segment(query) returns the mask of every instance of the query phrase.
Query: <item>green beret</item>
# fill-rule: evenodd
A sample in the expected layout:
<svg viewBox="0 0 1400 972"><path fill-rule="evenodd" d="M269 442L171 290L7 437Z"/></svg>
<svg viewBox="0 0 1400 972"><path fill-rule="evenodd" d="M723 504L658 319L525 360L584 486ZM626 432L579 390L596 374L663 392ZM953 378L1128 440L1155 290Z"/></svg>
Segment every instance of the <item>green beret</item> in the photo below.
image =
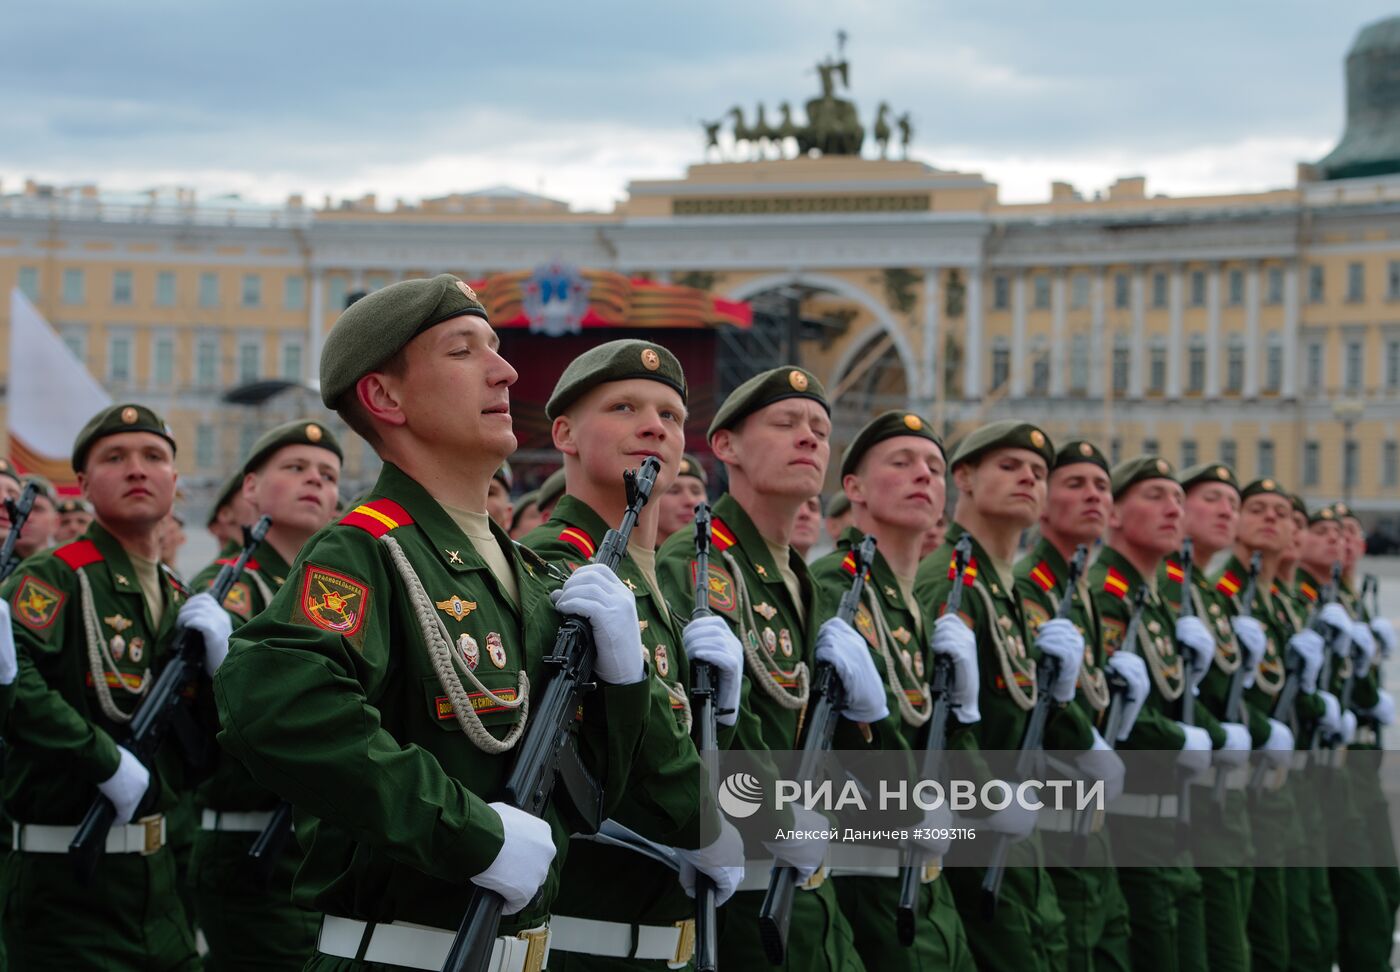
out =
<svg viewBox="0 0 1400 972"><path fill-rule="evenodd" d="M1303 515L1305 519L1309 516L1309 511L1305 503L1299 494L1291 494L1291 500L1294 511Z"/></svg>
<svg viewBox="0 0 1400 972"><path fill-rule="evenodd" d="M90 514L91 510L86 502L78 498L67 498L59 501L56 508L59 514L64 515L75 513L85 513Z"/></svg>
<svg viewBox="0 0 1400 972"><path fill-rule="evenodd" d="M840 468L840 477L853 473L867 451L880 442L900 436L913 436L933 442L943 452L943 444L927 422L913 412L899 411L889 411L873 419L861 429L843 453Z"/></svg>
<svg viewBox="0 0 1400 972"><path fill-rule="evenodd" d="M15 482L22 485L22 480L17 470L10 461L0 456L0 475L9 477Z"/></svg>
<svg viewBox="0 0 1400 972"><path fill-rule="evenodd" d="M21 485L34 484L36 491L36 495L45 497L52 503L56 503L57 499L57 495L50 481L44 477L36 474L25 475Z"/></svg>
<svg viewBox="0 0 1400 972"><path fill-rule="evenodd" d="M293 445L307 445L323 448L343 460L343 454L336 438L330 430L323 425L314 421L298 420L277 426L264 433L254 444L239 476L240 484L242 475L254 472L279 449Z"/></svg>
<svg viewBox="0 0 1400 972"><path fill-rule="evenodd" d="M1308 520L1309 526L1319 522L1326 522L1333 523L1338 522L1338 518L1332 506L1321 506L1310 513Z"/></svg>
<svg viewBox="0 0 1400 972"><path fill-rule="evenodd" d="M1209 483L1224 483L1232 487L1237 493L1241 493L1241 487L1234 473L1228 466L1218 463L1200 463L1182 471L1178 478L1185 491L1189 492L1194 486Z"/></svg>
<svg viewBox="0 0 1400 972"><path fill-rule="evenodd" d="M148 432L161 437L169 443L173 453L177 447L172 432L164 420L148 407L133 403L122 403L110 406L92 417L77 435L72 456L72 466L75 472L83 472L88 453L93 445L102 438L117 434L132 432Z"/></svg>
<svg viewBox="0 0 1400 972"><path fill-rule="evenodd" d="M1110 467L1106 458L1100 450L1091 442L1081 439L1075 439L1066 443L1057 450L1051 467L1051 471L1064 467L1081 463L1088 463L1098 466L1106 473L1110 472Z"/></svg>
<svg viewBox="0 0 1400 972"><path fill-rule="evenodd" d="M1242 501L1257 495L1266 494L1277 495L1293 502L1296 498L1286 490L1278 480L1268 477L1253 480L1241 490L1241 497ZM1306 507L1302 510L1306 515Z"/></svg>
<svg viewBox="0 0 1400 972"><path fill-rule="evenodd" d="M522 515L531 505L537 505L538 497L538 491L529 491L516 498L513 502L513 508L511 526L511 530L517 526Z"/></svg>
<svg viewBox="0 0 1400 972"><path fill-rule="evenodd" d="M220 510L227 506L232 500L235 494L240 491L244 480L245 473L240 469L234 473L221 485L208 514L206 526L212 525L215 521Z"/></svg>
<svg viewBox="0 0 1400 972"><path fill-rule="evenodd" d="M320 361L322 402L332 409L360 378L379 367L419 334L436 325L463 315L474 315L488 320L486 311L477 295L467 284L450 274L440 274L432 278L405 280L382 288L355 302L341 313L326 338Z"/></svg>
<svg viewBox="0 0 1400 972"><path fill-rule="evenodd" d="M851 503L847 494L843 491L834 495L827 506L824 515L828 518L837 518L848 512L851 508Z"/></svg>
<svg viewBox="0 0 1400 972"><path fill-rule="evenodd" d="M683 403L687 400L685 377L680 363L671 352L659 345L642 340L624 339L604 343L588 350L573 360L562 373L545 407L546 417L552 421L584 394L605 383L633 379L654 380L670 387L679 393Z"/></svg>
<svg viewBox="0 0 1400 972"><path fill-rule="evenodd" d="M1141 482L1157 479L1165 479L1176 482L1170 463L1166 460L1155 456L1142 456L1119 463L1111 470L1111 481L1113 497L1116 501L1127 489Z"/></svg>
<svg viewBox="0 0 1400 972"><path fill-rule="evenodd" d="M1049 437L1035 425L1017 420L1003 420L985 425L963 438L955 450L949 468L954 468L994 449L1009 448L1027 449L1040 455L1048 465L1055 459L1054 447Z"/></svg>
<svg viewBox="0 0 1400 972"><path fill-rule="evenodd" d="M564 494L566 486L564 469L561 467L549 476L541 485L537 491L537 504L541 509L550 508Z"/></svg>
<svg viewBox="0 0 1400 972"><path fill-rule="evenodd" d="M508 493L513 487L513 474L510 465L508 461L504 461L493 475L493 478L501 482L505 487Z"/></svg>
<svg viewBox="0 0 1400 972"><path fill-rule="evenodd" d="M708 477L704 467L694 455L684 454L681 461L678 476L690 476L695 478L708 487Z"/></svg>
<svg viewBox="0 0 1400 972"><path fill-rule="evenodd" d="M1350 519L1360 523L1360 519L1350 507L1344 502L1336 502L1332 507L1334 514L1339 520L1344 519Z"/></svg>
<svg viewBox="0 0 1400 972"><path fill-rule="evenodd" d="M789 398L805 398L818 402L830 416L831 408L821 384L811 373L801 368L782 366L759 374L744 382L728 395L718 410L707 432L707 438L711 439L718 431L734 428L742 419L767 406Z"/></svg>

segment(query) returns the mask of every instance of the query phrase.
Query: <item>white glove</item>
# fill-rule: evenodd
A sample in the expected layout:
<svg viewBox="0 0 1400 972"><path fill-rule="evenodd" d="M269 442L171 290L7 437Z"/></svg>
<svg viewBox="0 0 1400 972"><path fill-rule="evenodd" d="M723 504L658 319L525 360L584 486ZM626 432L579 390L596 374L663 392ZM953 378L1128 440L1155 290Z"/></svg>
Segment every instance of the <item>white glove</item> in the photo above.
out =
<svg viewBox="0 0 1400 972"><path fill-rule="evenodd" d="M980 721L979 697L980 675L975 634L957 614L945 613L936 620L931 641L932 655L950 658L953 666L950 693L950 711L959 722L965 725Z"/></svg>
<svg viewBox="0 0 1400 972"><path fill-rule="evenodd" d="M1190 659L1190 673L1192 690L1196 688L1208 672L1216 647L1215 639L1201 619L1194 616L1186 616L1177 618L1175 629L1176 642L1183 648L1182 655Z"/></svg>
<svg viewBox="0 0 1400 972"><path fill-rule="evenodd" d="M1038 816L1039 810L1026 808L1013 799L1008 806L991 814L978 823L978 830L983 829L1009 837L1013 843L1022 840L1033 832ZM1008 784L1014 793L1015 785Z"/></svg>
<svg viewBox="0 0 1400 972"><path fill-rule="evenodd" d="M1397 647L1397 634L1394 626L1388 618L1378 617L1371 621L1371 628L1379 645L1382 657L1389 658Z"/></svg>
<svg viewBox="0 0 1400 972"><path fill-rule="evenodd" d="M722 906L730 897L744 878L744 848L742 838L736 828L726 820L721 820L721 831L716 840L706 847L696 850L675 849L680 862L679 878L684 889L690 897L694 898L697 873L704 873L714 882L716 891L715 903Z"/></svg>
<svg viewBox="0 0 1400 972"><path fill-rule="evenodd" d="M1042 655L1055 660L1054 679L1048 688L1054 701L1064 704L1073 700L1084 653L1084 639L1076 626L1068 618L1055 618L1043 623L1036 634L1035 643Z"/></svg>
<svg viewBox="0 0 1400 972"><path fill-rule="evenodd" d="M690 664L707 663L715 668L715 706L717 713L717 723L730 727L736 723L740 698L743 648L725 620L718 616L712 615L695 619L687 624L682 633L683 646Z"/></svg>
<svg viewBox="0 0 1400 972"><path fill-rule="evenodd" d="M1323 703L1324 710L1319 722L1319 731L1326 737L1340 737L1344 735L1345 730L1339 701L1335 695L1326 691L1317 691L1317 695Z"/></svg>
<svg viewBox="0 0 1400 972"><path fill-rule="evenodd" d="M113 826L124 826L130 822L150 784L150 772L133 753L118 745L120 759L118 767L112 776L98 785L99 790L112 804L115 810Z"/></svg>
<svg viewBox="0 0 1400 972"><path fill-rule="evenodd" d="M1076 765L1085 776L1095 780L1101 780L1105 783L1104 798L1107 803L1116 800L1123 792L1125 766L1121 757L1109 747L1098 731L1094 728L1092 747L1076 756Z"/></svg>
<svg viewBox="0 0 1400 972"><path fill-rule="evenodd" d="M1352 620L1348 612L1340 603L1333 601L1322 606L1318 615L1320 620L1339 633L1339 637L1334 639L1333 650L1340 654L1344 653L1347 645L1338 647L1336 642L1341 640L1341 636L1345 636L1349 640Z"/></svg>
<svg viewBox="0 0 1400 972"><path fill-rule="evenodd" d="M1288 647L1299 656L1303 663L1300 675L1300 688L1306 694L1311 694L1316 691L1318 678L1321 669L1323 652L1325 645L1322 636L1308 628L1295 633L1289 640Z"/></svg>
<svg viewBox="0 0 1400 972"><path fill-rule="evenodd" d="M1231 618L1231 624L1237 640L1243 652L1241 664L1245 666L1244 687L1252 687L1255 681L1258 666L1265 655L1267 646L1265 633L1262 624L1257 619L1247 616L1237 615Z"/></svg>
<svg viewBox="0 0 1400 972"><path fill-rule="evenodd" d="M815 656L819 662L827 662L834 667L843 687L844 700L842 714L844 718L860 723L872 723L884 719L889 713L885 687L876 668L866 641L851 625L839 618L831 618L822 624L816 639Z"/></svg>
<svg viewBox="0 0 1400 972"><path fill-rule="evenodd" d="M830 832L831 822L820 813L801 807L793 807L793 828L800 836L763 842L764 847L772 854L778 864L796 867L798 883L805 883L821 866L826 854L828 839L819 835Z"/></svg>
<svg viewBox="0 0 1400 972"><path fill-rule="evenodd" d="M1270 734L1264 745L1263 750L1266 759L1277 767L1286 767L1291 765L1292 757L1296 744L1294 735L1287 725L1277 720L1269 718Z"/></svg>
<svg viewBox="0 0 1400 972"><path fill-rule="evenodd" d="M1355 649L1356 676L1364 678L1369 672L1376 652L1376 643L1370 626L1362 621L1356 621L1351 624L1350 633L1351 646Z"/></svg>
<svg viewBox="0 0 1400 972"><path fill-rule="evenodd" d="M181 606L177 615L177 625L200 632L204 642L206 671L212 677L228 653L228 644L232 631L232 624L228 614L209 592L202 592L192 596Z"/></svg>
<svg viewBox="0 0 1400 972"><path fill-rule="evenodd" d="M600 681L616 685L634 684L644 677L642 645L634 595L609 568L601 564L586 564L573 572L561 588L551 592L550 597L560 614L581 617L589 621L596 648L594 670Z"/></svg>
<svg viewBox="0 0 1400 972"><path fill-rule="evenodd" d="M1117 741L1121 742L1127 739L1149 693L1149 678L1145 662L1139 655L1125 651L1117 651L1108 657L1106 665L1107 670L1121 677L1127 685L1124 697L1123 722Z"/></svg>
<svg viewBox="0 0 1400 972"><path fill-rule="evenodd" d="M16 648L14 643L10 609L8 601L0 599L0 685L8 685L13 683L18 674Z"/></svg>
<svg viewBox="0 0 1400 972"><path fill-rule="evenodd" d="M948 831L956 825L954 814L948 808L945 802L925 812L918 829L924 831L924 835L917 835L913 841L923 857L923 863L931 863L945 858L951 849L952 836Z"/></svg>
<svg viewBox="0 0 1400 972"><path fill-rule="evenodd" d="M504 914L509 915L519 912L533 899L546 879L556 851L549 824L541 819L503 802L493 802L488 805L500 816L503 826L504 840L498 855L488 868L469 879L475 884L498 893L505 899Z"/></svg>
<svg viewBox="0 0 1400 972"><path fill-rule="evenodd" d="M1358 725L1358 721L1355 713L1350 710L1348 710L1342 714L1341 720L1342 724L1341 739L1341 745L1348 745L1354 742Z"/></svg>
<svg viewBox="0 0 1400 972"><path fill-rule="evenodd" d="M1379 701L1364 714L1381 726L1388 726L1394 723L1396 711L1394 698L1390 693L1384 690L1379 690Z"/></svg>
<svg viewBox="0 0 1400 972"><path fill-rule="evenodd" d="M1226 735L1226 741L1222 748L1213 752L1214 761L1218 764L1231 767L1240 766L1247 764L1252 744L1248 729L1243 724L1232 722L1221 722L1220 724Z"/></svg>
<svg viewBox="0 0 1400 972"><path fill-rule="evenodd" d="M1185 737L1182 748L1179 752L1177 763L1192 776L1203 774L1209 767L1211 758L1212 746L1209 734L1203 728L1177 722L1178 727L1183 731Z"/></svg>

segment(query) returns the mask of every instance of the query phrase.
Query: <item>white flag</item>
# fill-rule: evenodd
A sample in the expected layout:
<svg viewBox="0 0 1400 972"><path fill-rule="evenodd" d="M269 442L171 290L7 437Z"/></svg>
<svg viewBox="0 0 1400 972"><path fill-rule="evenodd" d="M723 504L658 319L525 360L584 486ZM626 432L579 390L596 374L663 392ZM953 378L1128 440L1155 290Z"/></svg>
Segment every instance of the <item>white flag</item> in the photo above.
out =
<svg viewBox="0 0 1400 972"><path fill-rule="evenodd" d="M71 466L72 446L84 424L95 414L113 403L109 394L77 358L17 286L11 291L8 402L10 459L22 472L42 474L60 488L76 484Z"/></svg>

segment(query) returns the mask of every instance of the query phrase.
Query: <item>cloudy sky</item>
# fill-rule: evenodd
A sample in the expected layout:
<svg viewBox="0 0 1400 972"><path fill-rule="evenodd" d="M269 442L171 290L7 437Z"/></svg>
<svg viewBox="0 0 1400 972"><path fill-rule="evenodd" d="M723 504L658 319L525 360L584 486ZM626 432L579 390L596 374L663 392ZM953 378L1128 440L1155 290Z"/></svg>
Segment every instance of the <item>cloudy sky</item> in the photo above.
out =
<svg viewBox="0 0 1400 972"><path fill-rule="evenodd" d="M1000 185L1004 201L1042 200L1052 179L1065 179L1090 192L1125 174L1146 174L1151 192L1207 192L1291 185L1296 162L1324 155L1343 129L1343 58L1359 27L1398 11L1379 0L1245 0L1142 5L1097 0L944 2L940 0L707 0L703 3L422 2L372 5L289 0L79 0L46 4L26 0L7 6L0 71L0 191L12 192L23 178L131 189L173 183L279 202L290 192L345 197L375 190L385 203L503 183L569 200L578 208L609 209L631 178L675 176L701 157L700 124L739 104L751 118L755 103L804 102L818 89L813 64L834 49L836 29L847 30L853 96L867 122L881 99L915 119L914 157L941 167L978 170Z"/></svg>

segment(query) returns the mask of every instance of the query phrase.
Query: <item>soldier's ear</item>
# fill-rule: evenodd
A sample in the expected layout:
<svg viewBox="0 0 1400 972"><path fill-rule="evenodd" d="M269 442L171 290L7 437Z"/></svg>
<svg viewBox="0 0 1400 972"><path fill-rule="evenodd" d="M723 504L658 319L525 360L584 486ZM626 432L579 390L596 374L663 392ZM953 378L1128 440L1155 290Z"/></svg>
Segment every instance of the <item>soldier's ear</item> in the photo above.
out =
<svg viewBox="0 0 1400 972"><path fill-rule="evenodd" d="M575 432L569 413L565 413L554 420L551 430L554 447L563 454L567 455L578 456L579 451L574 438Z"/></svg>
<svg viewBox="0 0 1400 972"><path fill-rule="evenodd" d="M354 388L354 393L361 408L373 421L392 426L403 426L408 422L401 403L401 383L391 376L380 372L371 372L358 380Z"/></svg>
<svg viewBox="0 0 1400 972"><path fill-rule="evenodd" d="M856 474L850 473L842 478L842 487L847 497L852 503L859 502L863 504L867 503L867 499L864 494L863 483Z"/></svg>
<svg viewBox="0 0 1400 972"><path fill-rule="evenodd" d="M711 449L715 456L723 463L736 466L739 464L731 429L723 429L716 432L711 440Z"/></svg>
<svg viewBox="0 0 1400 972"><path fill-rule="evenodd" d="M973 474L976 467L973 463L965 462L956 467L952 473L952 479L960 495L967 495L971 493Z"/></svg>

